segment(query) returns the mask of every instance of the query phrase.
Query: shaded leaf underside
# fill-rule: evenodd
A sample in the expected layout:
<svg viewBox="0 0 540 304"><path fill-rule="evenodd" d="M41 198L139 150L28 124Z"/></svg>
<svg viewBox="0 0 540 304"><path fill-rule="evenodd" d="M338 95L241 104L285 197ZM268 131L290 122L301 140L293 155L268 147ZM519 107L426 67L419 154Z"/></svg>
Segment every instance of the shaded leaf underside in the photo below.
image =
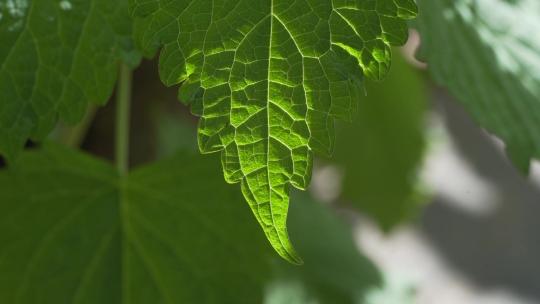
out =
<svg viewBox="0 0 540 304"><path fill-rule="evenodd" d="M240 182L243 193L271 243L281 256L295 264L301 261L289 241L286 225L290 185L302 189L307 188L310 178L313 153L330 154L334 146L334 118L351 120L361 95L363 74L375 79L382 79L390 67L390 45L401 45L407 38L406 20L415 16L416 8L413 0L191 0L131 0L133 13L137 17L135 29L137 43L150 56L161 46L160 73L165 84L172 85L183 82L180 92L180 99L192 105L193 112L201 117L199 125L199 146L203 153L222 151L222 163L226 180L231 183Z"/></svg>
<svg viewBox="0 0 540 304"><path fill-rule="evenodd" d="M76 123L81 119L88 103L104 103L112 92L116 77L117 61L122 57L128 61L135 61L137 57L132 48L131 35L132 26L128 11L127 0L71 0L67 1L51 0L0 0L0 154L14 159L28 138L41 139L49 133L59 117L69 123Z"/></svg>
<svg viewBox="0 0 540 304"><path fill-rule="evenodd" d="M537 33L540 23L540 3L535 0L518 0L514 1L498 0L419 0L420 13L416 25L422 35L422 48L420 57L428 62L430 72L438 83L445 86L466 108L480 125L501 138L505 142L510 156L521 169L527 170L530 158L540 158L540 37Z"/></svg>

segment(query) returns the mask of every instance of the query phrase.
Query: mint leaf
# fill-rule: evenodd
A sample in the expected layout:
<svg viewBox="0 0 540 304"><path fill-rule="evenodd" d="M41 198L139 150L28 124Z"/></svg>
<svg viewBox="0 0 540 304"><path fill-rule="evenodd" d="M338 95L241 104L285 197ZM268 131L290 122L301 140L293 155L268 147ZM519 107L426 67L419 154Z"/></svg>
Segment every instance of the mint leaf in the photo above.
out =
<svg viewBox="0 0 540 304"><path fill-rule="evenodd" d="M131 37L131 24L126 0L111 1L107 0L1 0L0 6L0 153L14 159L29 137L39 140L46 136L54 126L58 118L70 123L76 123L81 119L89 102L103 104L110 97L116 78L117 61L121 58L133 65L137 62L137 53L133 51Z"/></svg>
<svg viewBox="0 0 540 304"><path fill-rule="evenodd" d="M269 271L267 261L269 247L257 230L257 224L246 207L235 203L242 198L238 190L224 184L214 173L215 162L185 154L135 171L127 178L119 178L112 166L85 155L54 146L48 146L44 151L23 153L17 170L0 172L0 303L24 304L47 303L131 303L232 303L262 303L264 277Z"/></svg>
<svg viewBox="0 0 540 304"><path fill-rule="evenodd" d="M415 17L416 7L413 0L379 0L375 1L327 0L241 0L237 1L217 0L192 1L184 0L131 0L133 15L137 17L135 24L135 34L137 42L147 55L153 55L161 46L160 73L165 85L183 84L180 90L180 98L192 106L193 112L201 117L199 125L199 146L202 153L221 152L225 178L230 183L240 183L244 195L271 243L281 256L293 263L301 263L300 258L289 242L286 224L290 185L304 190L309 183L314 152L330 155L334 142L334 118L350 120L356 109L357 100L363 93L362 86L363 74L373 79L382 79L390 67L390 45L402 44L407 39L407 26L405 20Z"/></svg>
<svg viewBox="0 0 540 304"><path fill-rule="evenodd" d="M476 1L462 0L420 0L419 4L421 13L417 25L422 37L422 48L420 57L428 62L430 72L438 83L447 87L454 96L461 102L479 124L505 141L510 156L520 168L526 170L530 158L540 159L540 66L540 36L535 34L540 25L540 3L535 0L480 0Z"/></svg>
<svg viewBox="0 0 540 304"><path fill-rule="evenodd" d="M426 143L424 128L428 102L428 90L421 76L406 63L402 56L394 56L392 69L384 83L370 83L366 85L369 94L360 101L359 116L353 124L341 124L337 131L337 143L334 161L343 173L343 186L341 198L347 203L375 219L381 228L388 230L403 221L410 218L418 211L422 196L418 188L418 178L417 174L423 158Z"/></svg>

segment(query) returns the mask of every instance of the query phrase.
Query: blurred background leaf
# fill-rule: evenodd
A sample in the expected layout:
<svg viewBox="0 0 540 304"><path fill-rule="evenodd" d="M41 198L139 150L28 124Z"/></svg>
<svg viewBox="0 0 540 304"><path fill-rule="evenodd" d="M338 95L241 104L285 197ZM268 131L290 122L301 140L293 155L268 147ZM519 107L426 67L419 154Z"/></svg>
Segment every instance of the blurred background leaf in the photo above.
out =
<svg viewBox="0 0 540 304"><path fill-rule="evenodd" d="M431 76L438 84L447 88L465 107L478 124L499 137L506 143L508 153L516 166L524 172L528 171L530 158L540 159L540 38L538 34L540 27L540 2L536 0L418 0L420 15L414 23L420 32L422 39L422 45L419 57L427 62Z"/></svg>
<svg viewBox="0 0 540 304"><path fill-rule="evenodd" d="M419 188L418 171L422 163L426 143L425 134L425 117L428 105L428 90L422 76L408 64L399 52L395 52L391 71L383 83L367 82L367 95L360 102L359 113L352 124L340 124L337 133L337 141L335 155L330 161L335 163L343 174L341 199L362 212L374 218L383 229L387 230L404 220L413 216L426 199Z"/></svg>
<svg viewBox="0 0 540 304"><path fill-rule="evenodd" d="M118 62L122 61L134 68L139 64L141 56L135 48L132 38L132 23L128 11L128 0L106 1L95 0L75 1L42 0L38 1L9 0L0 2L0 154L14 161L22 150L28 139L41 140L47 136L59 120L72 124L78 123L83 117L89 104L102 105L108 100L114 89L117 73Z"/></svg>
<svg viewBox="0 0 540 304"><path fill-rule="evenodd" d="M221 177L209 172L217 162L216 158L179 153L174 157L133 171L127 179L119 178L111 165L82 153L53 145L47 145L41 149L23 153L16 170L0 170L0 303L24 304L91 303L261 303L263 294L263 288L270 272L269 260L273 253L263 236L238 190L222 182Z"/></svg>

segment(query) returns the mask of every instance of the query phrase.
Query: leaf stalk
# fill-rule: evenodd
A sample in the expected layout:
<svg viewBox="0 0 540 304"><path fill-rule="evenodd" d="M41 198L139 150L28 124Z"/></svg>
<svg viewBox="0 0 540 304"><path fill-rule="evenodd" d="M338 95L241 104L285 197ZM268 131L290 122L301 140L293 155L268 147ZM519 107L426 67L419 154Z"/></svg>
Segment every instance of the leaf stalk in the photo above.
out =
<svg viewBox="0 0 540 304"><path fill-rule="evenodd" d="M125 64L121 64L119 73L119 77L117 90L116 119L115 148L115 158L117 171L122 176L128 175L129 167L129 135L132 86L132 70Z"/></svg>

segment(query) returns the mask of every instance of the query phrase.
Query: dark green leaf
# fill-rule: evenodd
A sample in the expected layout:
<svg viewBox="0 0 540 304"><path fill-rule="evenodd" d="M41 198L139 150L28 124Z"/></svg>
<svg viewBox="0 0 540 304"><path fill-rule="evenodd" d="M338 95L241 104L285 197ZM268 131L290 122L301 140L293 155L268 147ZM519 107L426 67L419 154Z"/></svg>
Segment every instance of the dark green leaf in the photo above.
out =
<svg viewBox="0 0 540 304"><path fill-rule="evenodd" d="M267 262L271 252L263 237L257 233L257 224L246 207L238 203L243 197L234 187L224 185L220 177L213 174L215 162L183 154L173 159L137 170L126 179L120 179L110 165L87 156L49 145L43 152L25 152L16 171L0 171L0 298L0 303L21 304L59 304L86 303L90 304L181 303L261 303L263 276L269 272Z"/></svg>
<svg viewBox="0 0 540 304"><path fill-rule="evenodd" d="M134 65L139 57L132 47L131 32L131 22L127 9L127 0L1 0L0 8L0 153L14 159L28 138L41 139L49 133L59 118L69 123L77 123L82 117L89 102L103 104L110 97L116 78L117 64L120 58Z"/></svg>

